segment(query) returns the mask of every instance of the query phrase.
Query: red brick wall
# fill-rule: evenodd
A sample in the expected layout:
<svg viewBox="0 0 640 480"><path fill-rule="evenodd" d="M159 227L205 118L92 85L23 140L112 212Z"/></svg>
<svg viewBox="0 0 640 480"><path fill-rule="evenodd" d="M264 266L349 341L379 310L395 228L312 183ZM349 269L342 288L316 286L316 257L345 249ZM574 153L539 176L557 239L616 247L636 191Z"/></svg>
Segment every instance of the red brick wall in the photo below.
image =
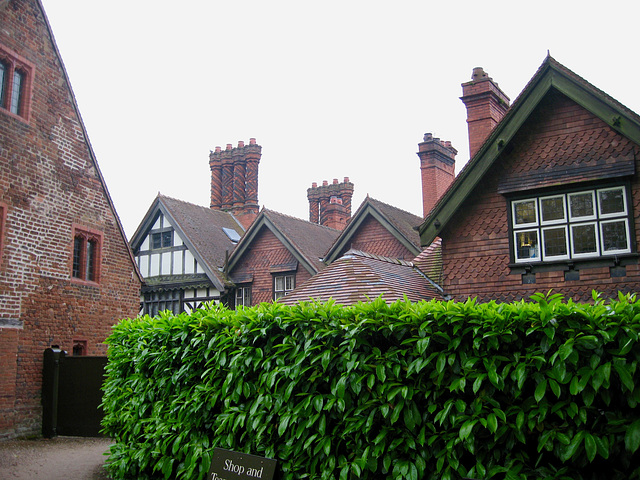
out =
<svg viewBox="0 0 640 480"><path fill-rule="evenodd" d="M230 277L244 277L248 275L253 275L253 281L251 285L252 305L256 305L262 302L271 302L273 298L273 276L270 271L272 266L295 262L295 258L268 228L262 227L245 253L230 273ZM295 286L300 285L312 276L302 265L298 265L295 275Z"/></svg>
<svg viewBox="0 0 640 480"><path fill-rule="evenodd" d="M374 218L368 215L352 238L351 242L341 254L342 255L349 249L354 249L377 255L408 260L411 260L416 256L411 252Z"/></svg>
<svg viewBox="0 0 640 480"><path fill-rule="evenodd" d="M459 300L476 296L483 301L491 300L510 301L529 297L534 292L547 292L552 289L576 300L589 301L593 289L610 296L616 295L618 290L626 292L638 292L640 285L640 273L638 265L627 265L625 277L612 278L608 267L580 269L580 280L566 282L563 271L537 272L535 284L523 285L521 274L512 274L508 266L510 262L507 199L497 192L499 182L524 176L532 170L561 168L581 162L589 165L603 158L615 160L619 156L627 158L640 148L614 131L587 111L560 94L550 94L541 104L524 125L506 150L464 203L442 233L442 240L445 292ZM635 212L636 247L640 230L640 185L636 176L632 181L633 208Z"/></svg>
<svg viewBox="0 0 640 480"><path fill-rule="evenodd" d="M27 122L0 109L0 203L7 206L0 270L0 437L41 432L41 377L43 351L55 343L71 354L73 338L87 340L88 355L106 355L104 339L109 335L113 324L126 317L134 317L138 311L140 282L125 239L91 154L69 89L37 1L17 0L0 7L0 46L20 55L33 64L30 115ZM74 225L102 233L102 245L99 284L81 283L71 280Z"/></svg>

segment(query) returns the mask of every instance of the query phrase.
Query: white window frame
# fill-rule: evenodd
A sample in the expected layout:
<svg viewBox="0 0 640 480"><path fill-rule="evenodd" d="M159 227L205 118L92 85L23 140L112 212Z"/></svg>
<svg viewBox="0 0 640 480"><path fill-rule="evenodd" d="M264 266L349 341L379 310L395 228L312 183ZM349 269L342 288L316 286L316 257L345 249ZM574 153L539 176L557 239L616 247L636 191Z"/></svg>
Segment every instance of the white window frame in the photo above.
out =
<svg viewBox="0 0 640 480"><path fill-rule="evenodd" d="M513 244L513 255L516 263L552 262L573 259L593 259L615 255L630 253L633 240L631 236L627 196L628 188L622 184L618 186L534 197L530 197L511 201L511 225ZM609 223L619 222L624 220L627 243L628 248L604 251L604 241L603 226ZM595 252L575 253L574 227L593 225L595 232L595 244L596 248ZM547 255L545 248L545 232L564 225L567 255ZM533 233L537 234L538 243L536 256L528 258L519 258L518 235L522 233ZM621 211L616 212L602 213L600 193L618 190L622 192L622 198L623 202ZM544 221L542 217L542 202L547 199L558 198L562 196L563 208L563 219L557 219ZM590 194L593 202L593 215L571 216L571 198L575 196ZM536 219L535 223L531 222L516 224L516 209L518 205L533 202Z"/></svg>

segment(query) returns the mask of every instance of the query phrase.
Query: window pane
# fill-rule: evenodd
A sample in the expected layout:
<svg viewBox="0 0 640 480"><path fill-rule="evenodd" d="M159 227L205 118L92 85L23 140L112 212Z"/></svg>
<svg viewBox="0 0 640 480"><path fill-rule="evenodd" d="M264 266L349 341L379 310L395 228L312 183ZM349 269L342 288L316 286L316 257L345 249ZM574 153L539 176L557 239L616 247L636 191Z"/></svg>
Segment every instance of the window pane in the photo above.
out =
<svg viewBox="0 0 640 480"><path fill-rule="evenodd" d="M74 240L73 265L72 263L72 276L75 278L80 278L81 274L81 262L82 248L83 240L79 237L75 237Z"/></svg>
<svg viewBox="0 0 640 480"><path fill-rule="evenodd" d="M172 231L165 231L167 232L162 232L162 247L171 247L172 245Z"/></svg>
<svg viewBox="0 0 640 480"><path fill-rule="evenodd" d="M158 249L162 247L162 238L160 233L156 233L152 234L152 248L154 249Z"/></svg>
<svg viewBox="0 0 640 480"><path fill-rule="evenodd" d="M544 244L544 252L545 256L565 256L568 254L566 228L565 226L557 228L548 228L543 230Z"/></svg>
<svg viewBox="0 0 640 480"><path fill-rule="evenodd" d="M585 192L583 193L569 194L570 216L571 218L592 217L595 215L593 192Z"/></svg>
<svg viewBox="0 0 640 480"><path fill-rule="evenodd" d="M602 232L603 252L622 251L627 251L628 249L627 229L625 220L620 221L606 222L602 222L601 226Z"/></svg>
<svg viewBox="0 0 640 480"><path fill-rule="evenodd" d="M535 200L529 200L525 201L519 202L514 202L514 219L515 225L523 225L528 224L537 223L536 203Z"/></svg>
<svg viewBox="0 0 640 480"><path fill-rule="evenodd" d="M582 254L590 254L588 253L596 254L598 250L597 244L595 224L585 224L581 225L576 225L572 226L573 254L579 255Z"/></svg>
<svg viewBox="0 0 640 480"><path fill-rule="evenodd" d="M530 231L516 232L516 255L518 260L531 259L539 259L539 253L538 230L534 230Z"/></svg>
<svg viewBox="0 0 640 480"><path fill-rule="evenodd" d="M293 283L294 277L292 276L286 276L285 279L285 290L288 291L293 290Z"/></svg>
<svg viewBox="0 0 640 480"><path fill-rule="evenodd" d="M5 105L5 94L6 88L5 90L6 80L6 74L8 70L4 63L0 62L0 107L4 107Z"/></svg>
<svg viewBox="0 0 640 480"><path fill-rule="evenodd" d="M541 217L543 222L548 222L562 220L565 218L564 203L564 196L559 196L555 197L544 198L540 199L541 209Z"/></svg>
<svg viewBox="0 0 640 480"><path fill-rule="evenodd" d="M11 97L10 111L15 114L20 114L20 104L22 93L22 88L24 76L20 71L14 70L13 87Z"/></svg>
<svg viewBox="0 0 640 480"><path fill-rule="evenodd" d="M609 215L619 213L625 213L624 189L621 187L612 189L600 190L598 192L600 211L600 215Z"/></svg>
<svg viewBox="0 0 640 480"><path fill-rule="evenodd" d="M276 292L279 292L284 290L284 277L280 276L276 277L275 278L275 288Z"/></svg>
<svg viewBox="0 0 640 480"><path fill-rule="evenodd" d="M96 241L88 241L87 244L86 260L85 271L85 279L91 281L95 281L95 264L96 260L95 256L96 248Z"/></svg>

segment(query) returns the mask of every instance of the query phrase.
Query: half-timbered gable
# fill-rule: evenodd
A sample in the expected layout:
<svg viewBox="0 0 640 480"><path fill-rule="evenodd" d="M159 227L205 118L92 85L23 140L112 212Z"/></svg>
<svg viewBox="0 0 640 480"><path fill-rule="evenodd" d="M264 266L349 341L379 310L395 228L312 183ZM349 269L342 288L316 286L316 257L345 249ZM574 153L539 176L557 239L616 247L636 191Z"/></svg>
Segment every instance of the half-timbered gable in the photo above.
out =
<svg viewBox="0 0 640 480"><path fill-rule="evenodd" d="M618 291L637 292L640 285L638 261L640 179L637 174L640 157L640 117L548 56L527 86L484 142L477 142L478 151L428 216L420 229L422 245L430 244L437 236L442 237L443 289L456 300L476 296L483 300L497 299L507 301L526 298L535 292L552 290L578 300L590 300L592 289L614 297Z"/></svg>
<svg viewBox="0 0 640 480"><path fill-rule="evenodd" d="M145 314L155 315L160 311L169 310L175 313L190 312L207 302L223 300L231 285L222 272L226 259L244 233L243 227L233 214L158 195L133 237L131 243L138 267L145 281L141 291L141 311Z"/></svg>

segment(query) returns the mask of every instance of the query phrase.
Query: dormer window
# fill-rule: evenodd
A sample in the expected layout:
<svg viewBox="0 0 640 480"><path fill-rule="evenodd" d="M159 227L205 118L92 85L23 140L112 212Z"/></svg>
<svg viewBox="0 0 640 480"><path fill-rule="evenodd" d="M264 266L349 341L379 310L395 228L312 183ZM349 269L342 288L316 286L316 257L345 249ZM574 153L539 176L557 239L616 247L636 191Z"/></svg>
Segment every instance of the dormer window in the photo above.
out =
<svg viewBox="0 0 640 480"><path fill-rule="evenodd" d="M615 186L607 188L587 190L521 199L511 201L511 219L514 259L516 263L546 262L559 260L580 259L590 259L610 255L617 255L631 252L631 238L626 186Z"/></svg>

